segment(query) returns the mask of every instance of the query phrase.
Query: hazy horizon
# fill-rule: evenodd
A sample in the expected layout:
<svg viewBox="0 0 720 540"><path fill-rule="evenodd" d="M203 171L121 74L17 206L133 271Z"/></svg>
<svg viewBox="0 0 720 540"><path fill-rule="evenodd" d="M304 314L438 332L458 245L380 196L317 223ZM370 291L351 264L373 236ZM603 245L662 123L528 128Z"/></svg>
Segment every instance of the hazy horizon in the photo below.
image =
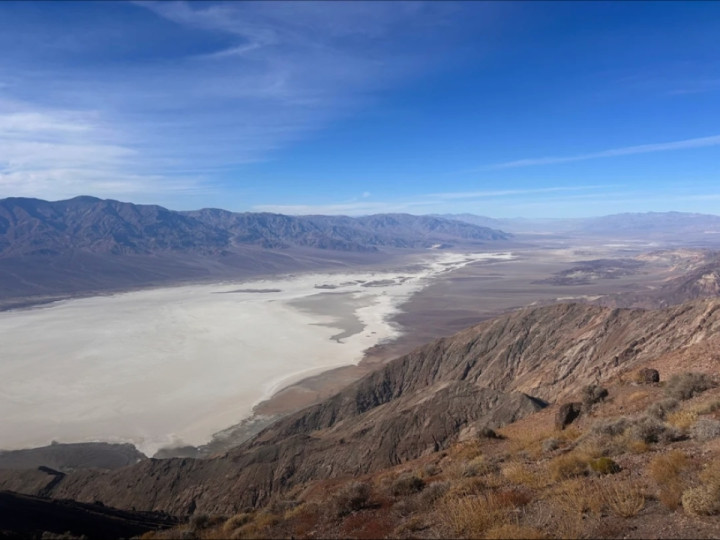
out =
<svg viewBox="0 0 720 540"><path fill-rule="evenodd" d="M0 197L23 196L54 200L86 195L160 205L177 210L217 207L233 211L267 211L287 214L466 213L497 218L592 217L626 212L673 211L715 214L720 212L717 166L720 149L720 40L720 4L672 2L75 2L3 2L0 13Z"/></svg>

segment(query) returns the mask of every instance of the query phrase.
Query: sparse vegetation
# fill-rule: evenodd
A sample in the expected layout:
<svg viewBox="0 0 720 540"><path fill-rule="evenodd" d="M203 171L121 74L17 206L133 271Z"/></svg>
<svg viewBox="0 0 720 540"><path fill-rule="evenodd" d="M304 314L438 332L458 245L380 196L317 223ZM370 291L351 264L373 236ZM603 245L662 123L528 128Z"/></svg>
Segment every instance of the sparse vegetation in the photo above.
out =
<svg viewBox="0 0 720 540"><path fill-rule="evenodd" d="M589 462L588 456L579 454L575 452L573 452L554 458L549 465L550 475L554 481L558 481L587 474Z"/></svg>
<svg viewBox="0 0 720 540"><path fill-rule="evenodd" d="M425 486L425 482L418 476L411 474L404 474L397 478L393 483L391 489L393 496L407 496L422 491Z"/></svg>
<svg viewBox="0 0 720 540"><path fill-rule="evenodd" d="M625 518L633 517L639 513L643 508L645 504L645 497L643 491L636 483L629 481L614 481L601 484L600 492L603 500L615 515Z"/></svg>
<svg viewBox="0 0 720 540"><path fill-rule="evenodd" d="M582 410L585 412L590 412L595 404L605 399L608 395L608 390L598 385L588 385L583 388L581 392L582 402Z"/></svg>
<svg viewBox="0 0 720 540"><path fill-rule="evenodd" d="M656 402L647 407L646 411L645 411L648 416L661 420L666 420L668 413L675 411L679 405L679 401L674 398L667 398Z"/></svg>
<svg viewBox="0 0 720 540"><path fill-rule="evenodd" d="M334 507L338 516L343 516L366 507L370 499L371 489L370 485L365 482L359 482L355 481L345 485L339 490L335 494L333 498Z"/></svg>
<svg viewBox="0 0 720 540"><path fill-rule="evenodd" d="M720 421L715 419L707 418L699 418L691 428L690 432L692 437L698 441L703 442L720 437Z"/></svg>
<svg viewBox="0 0 720 540"><path fill-rule="evenodd" d="M659 490L658 497L662 504L670 510L674 510L678 508L680 504L685 482L683 480L682 475L687 466L687 459L684 453L678 450L674 450L666 454L662 454L656 457L649 463L648 470L650 476L658 486Z"/></svg>
<svg viewBox="0 0 720 540"><path fill-rule="evenodd" d="M665 389L666 394L670 397L679 400L687 400L713 387L714 383L708 375L704 373L687 372L685 373L673 375L667 382Z"/></svg>

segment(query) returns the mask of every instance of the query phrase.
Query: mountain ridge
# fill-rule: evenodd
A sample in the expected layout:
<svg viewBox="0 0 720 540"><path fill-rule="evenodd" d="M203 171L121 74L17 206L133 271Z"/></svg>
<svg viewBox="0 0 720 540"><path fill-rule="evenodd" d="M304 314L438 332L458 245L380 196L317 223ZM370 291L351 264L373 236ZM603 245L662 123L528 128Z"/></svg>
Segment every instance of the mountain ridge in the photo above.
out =
<svg viewBox="0 0 720 540"><path fill-rule="evenodd" d="M541 409L545 402L556 402L571 396L585 385L598 383L678 351L717 344L720 327L720 299L697 301L661 310L614 309L582 304L564 304L522 309L433 342L390 362L327 400L278 421L247 442L218 457L205 460L188 459L148 460L112 472L80 471L68 474L46 491L50 496L88 502L97 500L114 507L168 512L178 515L199 512L226 514L260 504L303 482L369 473L442 449L486 427L497 428ZM48 489L48 479L40 471L4 472L0 476L0 488L33 494Z"/></svg>

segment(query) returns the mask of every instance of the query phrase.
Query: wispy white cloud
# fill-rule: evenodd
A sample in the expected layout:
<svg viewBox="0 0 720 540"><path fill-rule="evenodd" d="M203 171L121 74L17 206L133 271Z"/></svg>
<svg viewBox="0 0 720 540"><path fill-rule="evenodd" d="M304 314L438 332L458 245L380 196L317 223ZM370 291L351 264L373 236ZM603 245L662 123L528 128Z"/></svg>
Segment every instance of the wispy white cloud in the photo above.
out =
<svg viewBox="0 0 720 540"><path fill-rule="evenodd" d="M293 215L324 214L364 215L368 214L392 212L425 213L448 213L457 212L458 200L464 205L474 205L478 207L489 204L508 204L508 201L542 199L546 204L549 199L543 196L560 196L565 199L576 197L586 199L598 198L598 193L587 193L583 195L567 195L579 192L594 192L615 186L609 185L587 185L585 186L564 186L508 190L492 190L468 192L449 192L418 195L408 200L384 201L353 200L320 204L311 204L289 205L275 204L255 205L252 210L289 214Z"/></svg>
<svg viewBox="0 0 720 540"><path fill-rule="evenodd" d="M523 159L490 165L485 169L502 169L565 163L596 159L648 153L717 146L720 145L720 135L661 143L646 144L613 149L603 151L572 156Z"/></svg>
<svg viewBox="0 0 720 540"><path fill-rule="evenodd" d="M77 26L83 30L70 35L61 27L30 28L33 33L47 35L47 43L61 43L54 54L62 61L47 61L46 47L39 46L34 57L30 45L21 54L8 51L0 59L0 196L15 189L44 198L56 194L100 193L101 189L141 190L152 184L157 192L178 190L190 179L199 186L218 171L273 158L274 152L372 103L374 94L436 66L435 48L447 38L429 24L433 13L441 14L451 8L427 3L303 2L142 2L115 5L115 9L135 10L134 16L145 17L149 27L173 36L187 36L192 45L169 48L158 46L166 36L132 28L137 44L129 47L122 19L108 32L92 28L94 19ZM243 189L247 181L239 174L232 177L236 189ZM128 49L132 54L128 60L116 51ZM179 188L171 179L184 178ZM116 184L108 183L111 178L125 179ZM101 187L99 177L107 180Z"/></svg>
<svg viewBox="0 0 720 540"><path fill-rule="evenodd" d="M444 200L461 199L476 199L512 196L539 195L539 194L565 192L584 191L602 189L612 187L611 185L585 185L581 186L564 186L537 188L522 189L492 190L464 192L451 192L430 194L428 197Z"/></svg>

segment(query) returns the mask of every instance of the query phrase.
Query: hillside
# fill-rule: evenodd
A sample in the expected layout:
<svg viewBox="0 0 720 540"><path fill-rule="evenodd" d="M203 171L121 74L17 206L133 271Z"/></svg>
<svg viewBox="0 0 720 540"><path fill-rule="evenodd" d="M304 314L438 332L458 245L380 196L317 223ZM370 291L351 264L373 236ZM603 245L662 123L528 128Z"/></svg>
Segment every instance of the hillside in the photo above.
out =
<svg viewBox="0 0 720 540"><path fill-rule="evenodd" d="M266 429L253 439L222 456L207 460L180 459L143 461L132 466L110 472L80 471L67 474L59 481L40 471L1 472L0 489L72 499L82 502L101 501L108 506L168 512L180 516L198 512L228 515L244 508L261 505L300 484L323 479L368 474L444 450L487 427L499 428L541 410L546 402L555 403L566 399L588 384L601 383L646 363L683 351L712 350L717 344L720 326L720 300L705 300L657 311L612 309L580 304L564 304L520 310L434 342L393 361L324 402L287 417Z"/></svg>

